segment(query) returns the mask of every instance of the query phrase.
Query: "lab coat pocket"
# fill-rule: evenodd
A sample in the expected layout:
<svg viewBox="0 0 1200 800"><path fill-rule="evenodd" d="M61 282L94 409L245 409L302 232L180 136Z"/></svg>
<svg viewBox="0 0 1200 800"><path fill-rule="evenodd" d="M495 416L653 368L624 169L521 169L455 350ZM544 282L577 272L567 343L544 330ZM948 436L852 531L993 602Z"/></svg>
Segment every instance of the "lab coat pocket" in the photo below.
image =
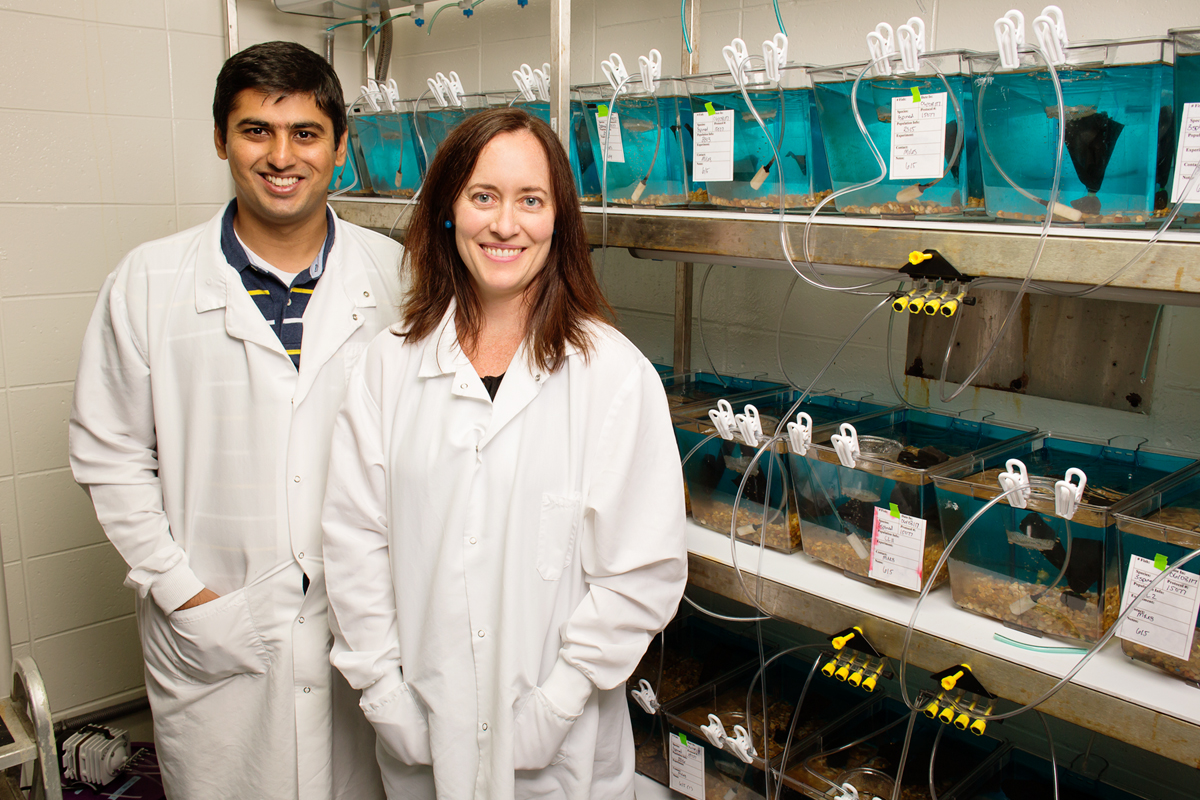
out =
<svg viewBox="0 0 1200 800"><path fill-rule="evenodd" d="M374 727L378 740L393 757L408 765L430 765L432 760L427 719L418 699L413 695L407 683L401 683L398 687L375 702L359 703L366 718Z"/></svg>
<svg viewBox="0 0 1200 800"><path fill-rule="evenodd" d="M538 536L537 564L538 572L545 581L556 581L560 579L564 569L571 556L578 527L578 513L580 503L578 494L567 496L545 493L542 497Z"/></svg>
<svg viewBox="0 0 1200 800"><path fill-rule="evenodd" d="M176 610L167 616L180 669L186 676L203 683L208 683L239 674L262 674L267 671L269 657L248 603L245 590L241 589L190 609Z"/></svg>
<svg viewBox="0 0 1200 800"><path fill-rule="evenodd" d="M514 720L514 770L538 770L560 763L565 756L563 749L567 737L578 715L572 716L567 715L553 705L539 687L535 687Z"/></svg>

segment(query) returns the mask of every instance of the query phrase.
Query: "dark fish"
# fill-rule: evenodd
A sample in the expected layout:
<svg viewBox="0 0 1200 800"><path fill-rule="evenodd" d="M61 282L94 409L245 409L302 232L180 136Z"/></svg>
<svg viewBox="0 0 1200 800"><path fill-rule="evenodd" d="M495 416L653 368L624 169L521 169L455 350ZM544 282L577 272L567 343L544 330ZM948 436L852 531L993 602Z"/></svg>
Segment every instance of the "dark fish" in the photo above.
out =
<svg viewBox="0 0 1200 800"><path fill-rule="evenodd" d="M590 138L583 115L575 117L574 128L577 145L577 157L579 162L580 174L584 174L596 164L592 151Z"/></svg>
<svg viewBox="0 0 1200 800"><path fill-rule="evenodd" d="M688 123L684 123L682 128L686 129L687 133L694 136L694 133L692 125ZM679 130L679 125L671 125L670 128L673 134L677 134Z"/></svg>
<svg viewBox="0 0 1200 800"><path fill-rule="evenodd" d="M958 133L958 124L956 120L952 120L946 123L945 129L944 152L947 158L954 153L954 146ZM952 177L957 181L959 174L959 166L965 153L966 147L966 143L964 139L963 146L954 162L950 166Z"/></svg>
<svg viewBox="0 0 1200 800"><path fill-rule="evenodd" d="M1124 125L1114 120L1105 111L1073 118L1069 116L1065 126L1064 135L1066 145L1077 175L1088 191L1089 195L1070 204L1078 210L1093 213L1099 213L1099 199L1091 199L1101 188L1106 170ZM1095 211L1087 211L1075 203L1080 203L1087 208L1095 208Z"/></svg>
<svg viewBox="0 0 1200 800"><path fill-rule="evenodd" d="M803 174L807 175L807 156L802 154L798 155L792 152L788 152L786 155L795 161Z"/></svg>
<svg viewBox="0 0 1200 800"><path fill-rule="evenodd" d="M1097 584L1103 570L1104 558L1104 545L1102 541L1082 538L1077 536L1073 540L1070 561L1067 565L1065 577L1071 591L1077 595L1082 595ZM1044 553L1045 557L1056 569L1061 570L1066 562L1066 551L1060 539L1054 548Z"/></svg>
<svg viewBox="0 0 1200 800"><path fill-rule="evenodd" d="M837 512L842 524L843 533L861 533L869 536L873 527L874 517L874 505L852 498L837 506Z"/></svg>

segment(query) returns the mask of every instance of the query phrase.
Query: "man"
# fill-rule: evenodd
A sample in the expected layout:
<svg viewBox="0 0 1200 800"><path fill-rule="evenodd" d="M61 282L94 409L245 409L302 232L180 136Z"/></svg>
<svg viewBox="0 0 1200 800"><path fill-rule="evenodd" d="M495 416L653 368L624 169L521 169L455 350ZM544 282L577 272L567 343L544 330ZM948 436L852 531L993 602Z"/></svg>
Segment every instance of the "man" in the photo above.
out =
<svg viewBox="0 0 1200 800"><path fill-rule="evenodd" d="M294 43L274 42L249 48L227 60L218 78L214 104L216 150L229 163L237 196L211 222L132 250L105 283L84 339L70 425L70 456L75 478L89 493L105 532L130 566L125 584L134 589L158 754L172 800L381 798L373 738L353 692L329 663L331 637L323 573L320 520L332 428L352 368L374 335L397 319L400 246L384 237L338 220L325 204L331 177L347 156L346 116L341 87L328 63Z"/></svg>

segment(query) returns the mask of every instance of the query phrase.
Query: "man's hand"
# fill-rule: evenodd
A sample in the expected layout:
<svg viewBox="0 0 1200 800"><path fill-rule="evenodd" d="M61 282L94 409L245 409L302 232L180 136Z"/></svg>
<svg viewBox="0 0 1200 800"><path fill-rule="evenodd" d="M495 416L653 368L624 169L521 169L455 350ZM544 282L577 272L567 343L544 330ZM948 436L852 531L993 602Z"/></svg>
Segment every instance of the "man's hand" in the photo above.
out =
<svg viewBox="0 0 1200 800"><path fill-rule="evenodd" d="M217 593L205 588L183 604L176 610L185 610L207 603L220 597Z"/></svg>

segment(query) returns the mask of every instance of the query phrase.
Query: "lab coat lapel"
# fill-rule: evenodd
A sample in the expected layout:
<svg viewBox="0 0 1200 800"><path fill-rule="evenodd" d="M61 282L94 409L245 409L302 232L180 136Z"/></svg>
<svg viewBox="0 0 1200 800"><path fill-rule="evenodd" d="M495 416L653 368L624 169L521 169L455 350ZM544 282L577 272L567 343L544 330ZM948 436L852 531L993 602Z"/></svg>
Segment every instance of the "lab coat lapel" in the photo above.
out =
<svg viewBox="0 0 1200 800"><path fill-rule="evenodd" d="M522 342L507 369L493 404L493 411L490 426L480 442L481 447L485 445L530 404L536 398L547 375L546 371L537 366L531 370L528 363L526 345Z"/></svg>
<svg viewBox="0 0 1200 800"><path fill-rule="evenodd" d="M346 236L340 229L335 235L335 243L328 256L324 275L320 278L304 317L303 350L296 396L297 404L303 399L311 388L321 368L332 358L351 335L363 326L366 316L359 309L376 306L376 302L367 274L359 262L346 258ZM342 223L338 219L335 223L340 227Z"/></svg>
<svg viewBox="0 0 1200 800"><path fill-rule="evenodd" d="M288 357L280 341L246 291L238 273L226 260L220 246L221 214L217 214L207 225L198 245L197 266L195 273L196 312L202 313L224 307L226 332L232 337L250 342L276 352L284 358Z"/></svg>

